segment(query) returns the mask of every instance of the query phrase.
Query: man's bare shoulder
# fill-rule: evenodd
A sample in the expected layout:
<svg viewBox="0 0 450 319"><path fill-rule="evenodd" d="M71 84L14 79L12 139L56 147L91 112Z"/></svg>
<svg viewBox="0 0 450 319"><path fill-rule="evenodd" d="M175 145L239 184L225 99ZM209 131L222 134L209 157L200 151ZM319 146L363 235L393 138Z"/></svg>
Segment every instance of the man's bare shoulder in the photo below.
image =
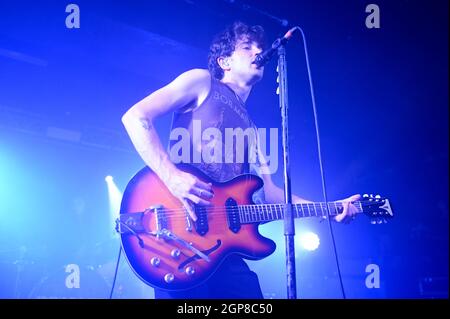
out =
<svg viewBox="0 0 450 319"><path fill-rule="evenodd" d="M198 69L192 69L185 72L178 76L176 80L184 84L188 84L190 86L202 86L210 83L210 79L211 77L209 71L205 69L200 69L196 68Z"/></svg>
<svg viewBox="0 0 450 319"><path fill-rule="evenodd" d="M178 102L179 107L176 108L182 111L191 110L200 105L204 100L208 94L211 86L211 76L208 70L202 69L191 69L179 75L169 86L172 97L179 97Z"/></svg>

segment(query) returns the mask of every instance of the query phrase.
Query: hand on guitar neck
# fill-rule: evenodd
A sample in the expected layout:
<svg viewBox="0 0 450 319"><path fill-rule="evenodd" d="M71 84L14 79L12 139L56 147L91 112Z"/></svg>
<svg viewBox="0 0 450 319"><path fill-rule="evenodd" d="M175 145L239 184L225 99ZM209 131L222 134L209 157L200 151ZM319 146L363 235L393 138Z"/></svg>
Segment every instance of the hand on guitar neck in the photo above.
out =
<svg viewBox="0 0 450 319"><path fill-rule="evenodd" d="M356 194L344 199L336 201L334 202L342 204L342 212L341 212L333 218L337 222L341 222L348 223L352 221L355 217L359 209L352 203L357 201L362 197L358 194ZM269 199L268 203L277 204L284 203L284 191L278 187L269 179L264 178L264 183L265 193L270 195ZM314 203L313 201L307 200L296 195L292 194L292 204L301 204Z"/></svg>
<svg viewBox="0 0 450 319"><path fill-rule="evenodd" d="M349 197L345 199L337 201L335 202L342 203L343 205L343 212L335 216L334 220L338 222L343 222L348 223L355 218L356 214L358 211L357 207L352 203L356 201L357 201L362 197L358 194Z"/></svg>

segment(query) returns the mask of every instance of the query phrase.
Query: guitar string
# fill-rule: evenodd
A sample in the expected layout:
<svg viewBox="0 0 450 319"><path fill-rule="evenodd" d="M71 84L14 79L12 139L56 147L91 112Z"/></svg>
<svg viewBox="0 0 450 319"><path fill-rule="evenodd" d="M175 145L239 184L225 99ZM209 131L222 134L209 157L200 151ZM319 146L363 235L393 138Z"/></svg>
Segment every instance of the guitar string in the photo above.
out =
<svg viewBox="0 0 450 319"><path fill-rule="evenodd" d="M208 215L213 214L221 214L228 211L237 212L247 213L244 209L248 209L248 213L256 212L264 211L264 207L257 207L260 205L240 205L238 206L232 206L228 207L224 206L220 207L197 206L202 207L208 211ZM166 215L172 213L186 212L185 208L177 208L175 209L163 209L163 211ZM317 208L323 209L324 204L321 206L318 204L314 206L314 208L309 207L294 209L297 211L317 211L316 207ZM273 208L283 210L283 204L264 204L261 206L270 206L271 212ZM342 208L344 204L340 203L336 203L336 208ZM358 206L358 212L362 212L362 207L361 211ZM358 205L359 203L355 202L354 204ZM133 212L128 214L134 214ZM274 213L278 213L277 211Z"/></svg>
<svg viewBox="0 0 450 319"><path fill-rule="evenodd" d="M267 204L270 205L280 205L275 208L279 208L282 210L273 212L271 211L264 211L264 208L260 208L255 211L245 211L243 207L254 207L257 205L239 205L239 207L234 206L226 208L226 207L209 208L205 206L208 216L221 215L226 212L233 212L238 214L243 217L253 217L252 214L257 214L260 216L264 217L264 215L274 215L283 214L282 205L278 204ZM186 213L186 211L183 207L178 209L164 209L163 211L165 216L167 217L185 219L185 216L180 213ZM317 214L313 212L309 214L306 214L304 209L297 209L297 214L300 214L304 217L322 217L325 215L321 213ZM332 214L334 216L339 214L340 212L333 211ZM126 213L120 215L131 215L137 213ZM342 208L342 203L339 204L335 208ZM358 213L361 213L362 211L358 209ZM310 210L308 208L308 213ZM314 209L316 212L318 211Z"/></svg>
<svg viewBox="0 0 450 319"><path fill-rule="evenodd" d="M251 213L256 210L257 212L266 210L262 207L257 207L260 205L241 205L237 206L232 206L228 207L224 206L220 207L197 206L200 207L204 207L208 212L213 214L216 213L222 213L228 211L236 211L245 213L245 209L248 209L248 212ZM177 208L175 209L163 209L163 213L172 212L183 212L187 211L183 208ZM313 208L309 207L305 209L301 208L295 209L297 211L317 211L316 207L322 209L324 208L317 205ZM272 211L274 207L276 210L283 209L282 205L278 206L270 207L270 211ZM342 208L343 204L337 204L335 208ZM272 205L280 205L278 204L269 204ZM264 206L269 206L267 205L261 205ZM334 207L329 207L332 208ZM134 213L129 213L132 214Z"/></svg>

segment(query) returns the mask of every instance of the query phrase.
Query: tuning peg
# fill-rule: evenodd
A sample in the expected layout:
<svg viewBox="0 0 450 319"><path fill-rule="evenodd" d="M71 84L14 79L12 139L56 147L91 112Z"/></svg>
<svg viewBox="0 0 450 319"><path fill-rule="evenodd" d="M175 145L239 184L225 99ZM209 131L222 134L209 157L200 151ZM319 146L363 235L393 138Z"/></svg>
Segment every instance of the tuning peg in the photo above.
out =
<svg viewBox="0 0 450 319"><path fill-rule="evenodd" d="M375 197L375 198L380 199L381 199L381 196L377 194Z"/></svg>
<svg viewBox="0 0 450 319"><path fill-rule="evenodd" d="M370 196L367 194L363 194L363 198L366 198Z"/></svg>
<svg viewBox="0 0 450 319"><path fill-rule="evenodd" d="M277 76L276 81L277 83L281 83L279 81L279 76Z"/></svg>
<svg viewBox="0 0 450 319"><path fill-rule="evenodd" d="M373 225L377 224L376 223L376 220L372 220L369 222Z"/></svg>
<svg viewBox="0 0 450 319"><path fill-rule="evenodd" d="M279 91L279 87L277 87L276 92L277 95L279 95L280 89Z"/></svg>

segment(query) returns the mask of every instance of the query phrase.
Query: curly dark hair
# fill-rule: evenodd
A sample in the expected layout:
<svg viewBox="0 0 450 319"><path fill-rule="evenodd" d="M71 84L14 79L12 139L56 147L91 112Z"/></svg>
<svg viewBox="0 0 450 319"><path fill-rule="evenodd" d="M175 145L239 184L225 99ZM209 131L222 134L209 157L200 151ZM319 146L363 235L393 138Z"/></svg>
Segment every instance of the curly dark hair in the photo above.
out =
<svg viewBox="0 0 450 319"><path fill-rule="evenodd" d="M265 41L264 29L260 25L249 26L242 22L238 21L230 25L222 32L216 35L210 47L208 58L208 67L212 75L219 80L223 78L224 72L217 62L218 57L230 57L235 50L238 40L247 39L256 42L260 48L264 49L266 44Z"/></svg>

